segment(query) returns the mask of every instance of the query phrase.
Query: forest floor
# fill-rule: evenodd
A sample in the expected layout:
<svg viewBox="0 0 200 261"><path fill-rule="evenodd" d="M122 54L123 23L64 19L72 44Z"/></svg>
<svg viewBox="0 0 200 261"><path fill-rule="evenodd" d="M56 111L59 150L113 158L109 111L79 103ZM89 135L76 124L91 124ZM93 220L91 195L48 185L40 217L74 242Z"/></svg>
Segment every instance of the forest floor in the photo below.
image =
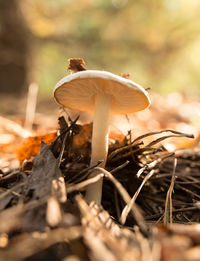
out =
<svg viewBox="0 0 200 261"><path fill-rule="evenodd" d="M200 112L200 105L198 101L184 97L177 92L164 97L157 94L152 94L152 105L148 110L138 113L125 116L112 116L111 121L111 127L109 139L109 149L106 167L101 169L98 165L89 167L91 139L91 115L81 113L78 122L76 120L79 113L62 110L58 111L57 106L51 101L43 101L38 104L33 122L29 119L29 114L25 115L25 101L18 102L14 99L1 104L0 131L0 260L13 261L31 261L50 260L77 261L81 260L114 261L133 260L140 261L193 261L200 260ZM86 187L104 176L102 204L98 205L92 202L89 206L84 199L84 195ZM97 174L92 178L88 178L92 172Z"/></svg>

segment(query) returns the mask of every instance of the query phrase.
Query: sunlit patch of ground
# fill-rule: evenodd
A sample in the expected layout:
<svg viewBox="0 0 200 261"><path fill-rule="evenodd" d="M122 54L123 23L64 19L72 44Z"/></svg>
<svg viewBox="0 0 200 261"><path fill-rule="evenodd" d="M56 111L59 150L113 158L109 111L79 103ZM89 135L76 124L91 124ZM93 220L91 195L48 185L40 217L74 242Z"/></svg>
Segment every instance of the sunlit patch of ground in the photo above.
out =
<svg viewBox="0 0 200 261"><path fill-rule="evenodd" d="M190 134L194 134L195 139L191 141L185 138L174 139L172 138L165 141L163 143L170 152L178 148L178 149L196 146L199 142L200 126L200 104L197 99L193 99L185 97L179 93L175 92L164 96L154 93L150 93L152 104L149 109L137 113L126 115L112 115L110 119L110 141L113 142L115 138L117 139L126 135L131 130L129 135L132 140L137 137L147 132L157 131L166 129L170 129ZM36 108L34 121L31 129L27 130L24 126L27 117L26 112L26 98L20 99L11 96L9 97L4 97L0 105L1 116L0 129L0 149L1 161L5 156L8 157L15 158L15 149L23 143L24 138L31 136L44 135L56 131L58 127L57 118L63 114L66 118L69 116L74 119L79 115L80 117L78 123L81 124L86 124L92 122L93 115L77 111L64 110L58 106L52 97L45 99L38 99ZM148 143L150 138L144 139Z"/></svg>

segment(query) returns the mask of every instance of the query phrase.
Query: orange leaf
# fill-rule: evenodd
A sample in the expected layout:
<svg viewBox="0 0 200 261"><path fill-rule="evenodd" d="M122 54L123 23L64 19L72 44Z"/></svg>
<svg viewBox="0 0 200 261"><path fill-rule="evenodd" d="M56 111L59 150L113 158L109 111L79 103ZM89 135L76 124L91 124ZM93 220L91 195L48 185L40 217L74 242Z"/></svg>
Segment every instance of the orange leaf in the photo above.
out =
<svg viewBox="0 0 200 261"><path fill-rule="evenodd" d="M26 138L23 143L16 151L17 156L18 160L22 163L25 160L27 160L36 155L39 154L42 141L47 144L47 146L51 144L57 136L57 134L58 133L55 132L45 135L30 137Z"/></svg>

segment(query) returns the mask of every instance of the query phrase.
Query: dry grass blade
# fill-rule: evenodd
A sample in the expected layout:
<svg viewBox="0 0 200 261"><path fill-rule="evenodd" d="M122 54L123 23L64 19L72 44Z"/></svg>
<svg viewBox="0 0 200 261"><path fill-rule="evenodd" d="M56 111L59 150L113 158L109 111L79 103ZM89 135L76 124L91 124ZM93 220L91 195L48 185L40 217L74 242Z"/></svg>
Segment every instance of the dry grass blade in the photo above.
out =
<svg viewBox="0 0 200 261"><path fill-rule="evenodd" d="M179 135L190 138L194 138L194 135L190 134L187 134L180 132L169 129L168 129L166 130L165 130L153 132L148 133L140 136L135 139L132 143L135 143L137 141L147 137L155 135L160 134L167 132L171 132L171 133Z"/></svg>
<svg viewBox="0 0 200 261"><path fill-rule="evenodd" d="M161 158L158 159L144 165L144 167L140 168L136 175L138 178L140 177L142 173L146 170L151 170L155 168L157 164L159 164L161 162Z"/></svg>
<svg viewBox="0 0 200 261"><path fill-rule="evenodd" d="M67 131L64 136L64 138L62 142L62 146L59 154L58 161L58 168L59 168L61 163L64 151L65 147L65 145L67 138L69 134Z"/></svg>
<svg viewBox="0 0 200 261"><path fill-rule="evenodd" d="M162 137L159 138L149 143L146 147L150 147L153 146L158 143L166 139L174 137L181 137L194 138L194 136L193 135L185 134L179 134L175 135L169 135Z"/></svg>
<svg viewBox="0 0 200 261"><path fill-rule="evenodd" d="M5 260L12 261L16 260L16 256L18 260L22 260L53 245L59 242L64 242L68 241L69 242L76 239L81 237L82 235L82 228L78 226L78 227L63 228L59 228L43 233L36 232L31 234L24 234L23 236L19 236L18 241L17 238L13 241L15 242L10 242L9 246L5 249L1 249L0 252L1 260Z"/></svg>
<svg viewBox="0 0 200 261"><path fill-rule="evenodd" d="M81 190L85 188L87 186L91 184L95 183L104 177L104 174L100 173L102 174L97 174L97 175L84 181L77 184L75 184L67 186L66 191L67 189L67 193L69 193L73 192L77 190Z"/></svg>
<svg viewBox="0 0 200 261"><path fill-rule="evenodd" d="M14 186L10 189L8 189L0 195L0 201L2 199L11 193L16 192L14 191L22 187L27 183L23 182Z"/></svg>
<svg viewBox="0 0 200 261"><path fill-rule="evenodd" d="M122 212L120 220L122 224L125 224L127 217L133 207L134 204L142 188L147 181L151 178L155 171L153 170L152 169L143 180L141 184L135 193L131 200L124 208Z"/></svg>
<svg viewBox="0 0 200 261"><path fill-rule="evenodd" d="M112 174L122 169L127 166L130 162L128 159L126 162L125 162L119 166L110 171Z"/></svg>
<svg viewBox="0 0 200 261"><path fill-rule="evenodd" d="M174 153L170 153L162 157L160 157L157 159L149 163L144 164L144 165L145 166L140 169L139 170L136 175L139 178L144 171L146 170L150 171L149 170L155 169L157 165L163 162L165 162L163 161L169 158L169 157L174 156Z"/></svg>
<svg viewBox="0 0 200 261"><path fill-rule="evenodd" d="M73 177L72 177L66 181L69 181L67 182L71 184L72 183L77 183L82 181L86 179L87 177L88 179L89 171L91 171L101 163L101 161L99 161L99 162L82 170L74 174Z"/></svg>
<svg viewBox="0 0 200 261"><path fill-rule="evenodd" d="M109 172L102 168L98 167L95 168L95 169L101 172L105 175L105 177L109 179L114 185L125 202L128 205L131 200L131 198L126 190L118 180ZM136 220L137 223L141 229L144 233L147 233L147 228L143 217L141 213L140 212L139 208L135 205L133 205L131 209L133 215Z"/></svg>
<svg viewBox="0 0 200 261"><path fill-rule="evenodd" d="M70 193L77 190L81 190L85 188L87 186L91 184L95 183L100 180L100 179L104 177L104 174L102 173L98 174L97 174L93 177L76 184L73 184L67 185L67 193ZM114 173L122 169L128 165L129 163L129 161L126 161L126 162L117 167L110 172L113 173ZM90 171L95 169L99 164L95 164L94 166L90 167L87 168L79 173L79 175L80 175ZM87 173L87 177L89 174Z"/></svg>
<svg viewBox="0 0 200 261"><path fill-rule="evenodd" d="M172 194L174 186L175 180L175 174L177 163L177 158L175 158L174 161L173 171L172 175L171 182L169 189L167 193L165 205L164 222L165 225L169 224L168 223L172 224Z"/></svg>
<svg viewBox="0 0 200 261"><path fill-rule="evenodd" d="M132 156L134 156L134 154L139 152L141 155L141 152L147 151L151 151L149 152L153 153L157 152L161 149L153 148L146 147L144 148L135 148L137 149L130 148L130 151L129 151L125 153L120 154L115 157L113 157L117 154L114 155L114 153L112 158L109 157L108 160L112 161L112 163L113 163L121 159L125 159L131 155Z"/></svg>
<svg viewBox="0 0 200 261"><path fill-rule="evenodd" d="M17 180L18 177L19 179L19 177L24 175L24 174L23 172L15 171L9 174L4 177L4 175L0 180L0 185L8 184Z"/></svg>
<svg viewBox="0 0 200 261"><path fill-rule="evenodd" d="M194 138L194 135L190 134L188 134L172 130L162 130L164 131L151 132L140 136L133 141L129 144L115 150L108 155L108 161L116 162L117 161L122 158L126 158L129 156L134 154L135 153L139 153L142 157L146 151L150 153L151 155L152 153L154 154L160 151L162 151L166 149L161 147L157 148L156 148L151 147L166 139L175 137L181 137ZM167 133L165 132L169 132L173 133L171 135L167 135L160 137L153 141L143 147L140 147L140 145L144 145L143 141L138 143L138 141L147 137L164 133Z"/></svg>
<svg viewBox="0 0 200 261"><path fill-rule="evenodd" d="M177 188L178 188L183 191L187 193L188 194L189 194L199 199L200 199L200 195L196 193L193 191L191 191L191 190L179 185L180 184L177 184Z"/></svg>
<svg viewBox="0 0 200 261"><path fill-rule="evenodd" d="M120 148L116 149L108 155L108 160L112 160L116 155L125 151L125 150L134 149L132 148L136 146L136 145L132 143L132 144L127 145ZM142 142L138 143L137 142L137 146L141 145L144 143ZM138 150L136 149L132 151Z"/></svg>

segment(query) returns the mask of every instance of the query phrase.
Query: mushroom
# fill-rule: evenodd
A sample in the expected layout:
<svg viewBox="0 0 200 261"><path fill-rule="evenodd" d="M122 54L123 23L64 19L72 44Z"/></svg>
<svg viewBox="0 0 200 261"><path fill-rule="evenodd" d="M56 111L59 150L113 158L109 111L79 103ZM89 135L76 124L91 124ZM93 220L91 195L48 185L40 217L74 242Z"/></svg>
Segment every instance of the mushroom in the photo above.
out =
<svg viewBox="0 0 200 261"><path fill-rule="evenodd" d="M57 102L65 107L76 110L92 113L94 113L92 139L91 165L95 164L101 161L100 166L105 167L108 149L109 119L109 114L124 114L136 112L143 110L150 105L150 99L147 92L139 85L132 81L105 71L93 70L86 70L74 73L64 77L57 83L54 89L54 97ZM101 203L102 189L102 184L103 180L102 179L97 182L88 186L86 190L86 199L88 203L94 201L99 204Z"/></svg>

